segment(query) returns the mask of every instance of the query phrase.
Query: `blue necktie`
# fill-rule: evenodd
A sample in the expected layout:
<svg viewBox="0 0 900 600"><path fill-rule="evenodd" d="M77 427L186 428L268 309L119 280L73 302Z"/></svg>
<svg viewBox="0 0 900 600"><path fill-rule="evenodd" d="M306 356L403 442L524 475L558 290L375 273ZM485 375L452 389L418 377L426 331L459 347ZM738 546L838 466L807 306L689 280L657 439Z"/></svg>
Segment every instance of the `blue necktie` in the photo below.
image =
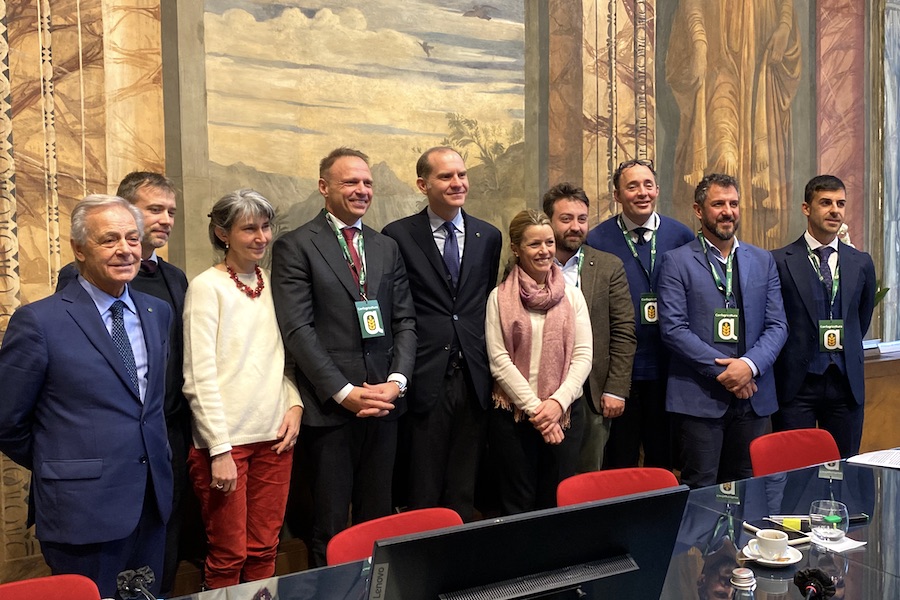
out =
<svg viewBox="0 0 900 600"><path fill-rule="evenodd" d="M130 341L125 328L124 319L125 302L118 300L113 303L110 309L113 318L111 335L114 343L124 363L130 379L135 391L139 391L136 365Z"/></svg>
<svg viewBox="0 0 900 600"><path fill-rule="evenodd" d="M826 291L826 305L830 299L833 282L833 278L829 264L829 258L834 249L829 246L821 246L814 251L819 256L819 269Z"/></svg>
<svg viewBox="0 0 900 600"><path fill-rule="evenodd" d="M452 222L445 222L443 226L447 233L444 246L443 259L450 276L452 286L455 290L459 277L460 261L458 245L456 234L456 228Z"/></svg>

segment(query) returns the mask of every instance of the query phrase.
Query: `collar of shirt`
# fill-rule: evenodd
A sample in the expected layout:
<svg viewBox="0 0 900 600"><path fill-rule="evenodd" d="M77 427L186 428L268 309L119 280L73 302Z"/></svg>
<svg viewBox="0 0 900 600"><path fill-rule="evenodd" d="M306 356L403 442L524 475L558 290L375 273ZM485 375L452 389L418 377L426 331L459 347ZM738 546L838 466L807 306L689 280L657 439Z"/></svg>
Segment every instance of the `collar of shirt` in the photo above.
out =
<svg viewBox="0 0 900 600"><path fill-rule="evenodd" d="M352 224L347 224L342 221L333 214L327 211L326 210L326 215L328 219L330 219L339 231L347 227L353 227L357 228L361 232L362 230L362 222L360 218Z"/></svg>
<svg viewBox="0 0 900 600"><path fill-rule="evenodd" d="M814 251L825 244L822 244L817 240L807 231L804 234L805 239L810 249ZM835 251L833 255L837 253L838 249L838 239L836 235L835 238L826 246L832 247Z"/></svg>
<svg viewBox="0 0 900 600"><path fill-rule="evenodd" d="M632 221L623 213L621 215L626 228L631 234L633 242L637 242L637 238L638 234L634 231L637 227L643 227L648 230L645 234L645 242L648 241L647 235L658 229L660 221L658 214L655 210L648 218L646 222L642 224L637 224Z"/></svg>
<svg viewBox="0 0 900 600"><path fill-rule="evenodd" d="M442 240L446 231L443 227L445 220L434 212L429 205L426 210L433 233L440 231ZM458 232L463 233L465 232L465 222L463 217L461 209L451 221Z"/></svg>
<svg viewBox="0 0 900 600"><path fill-rule="evenodd" d="M709 255L713 257L724 265L726 262L727 258L721 255L721 253L717 247L704 235L704 237L707 243L708 251ZM739 247L739 242L736 236L733 239L733 244L731 252L733 254Z"/></svg>
<svg viewBox="0 0 900 600"><path fill-rule="evenodd" d="M157 264L158 266L159 262L159 259L155 249L154 249L148 259L144 259L144 260L148 260L153 262Z"/></svg>
<svg viewBox="0 0 900 600"><path fill-rule="evenodd" d="M578 279L579 271L579 260L580 252L577 252L563 265L555 256L553 260L556 265L559 266L564 276L565 284L580 288Z"/></svg>
<svg viewBox="0 0 900 600"><path fill-rule="evenodd" d="M115 301L122 300L126 306L133 314L137 314L136 306L130 296L128 284L120 297L116 298L101 290L79 275L77 279L92 299L99 313L103 315L107 312Z"/></svg>

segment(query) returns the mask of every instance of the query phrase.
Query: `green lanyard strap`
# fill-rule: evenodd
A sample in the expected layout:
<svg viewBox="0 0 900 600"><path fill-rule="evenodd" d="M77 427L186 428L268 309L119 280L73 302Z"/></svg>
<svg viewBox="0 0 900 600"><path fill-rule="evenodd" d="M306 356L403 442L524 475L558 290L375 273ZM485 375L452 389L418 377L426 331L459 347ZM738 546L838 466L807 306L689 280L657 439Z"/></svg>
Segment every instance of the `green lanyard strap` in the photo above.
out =
<svg viewBox="0 0 900 600"><path fill-rule="evenodd" d="M362 231L354 237L354 245L360 260L360 269L358 274L359 284L359 294L361 299L367 300L366 293L366 274L364 242ZM349 248L340 227L336 221L334 216L330 213L323 209L327 220L335 233L345 259L352 272L355 268Z"/></svg>
<svg viewBox="0 0 900 600"><path fill-rule="evenodd" d="M828 305L829 320L832 319L833 311L833 305L839 289L840 270L836 267L832 280L830 298ZM813 252L808 243L806 245L808 254L808 258L820 282L824 285L824 279L820 270L819 257ZM836 249L834 254L837 254Z"/></svg>
<svg viewBox="0 0 900 600"><path fill-rule="evenodd" d="M651 275L654 269L655 263L656 251L657 233L656 229L651 229L650 252L650 267L649 271L644 266L640 259L635 245L621 215L620 215L617 221L622 232L626 243L633 256L644 273L647 279L651 292L652 290L652 284Z"/></svg>
<svg viewBox="0 0 900 600"><path fill-rule="evenodd" d="M733 294L733 261L735 253L734 247L726 259L725 266L726 279L723 283L713 262L714 259L710 258L709 253L709 244L705 237L700 233L698 233L698 238L708 261L716 287L723 293L725 300L726 308L733 308L735 304Z"/></svg>

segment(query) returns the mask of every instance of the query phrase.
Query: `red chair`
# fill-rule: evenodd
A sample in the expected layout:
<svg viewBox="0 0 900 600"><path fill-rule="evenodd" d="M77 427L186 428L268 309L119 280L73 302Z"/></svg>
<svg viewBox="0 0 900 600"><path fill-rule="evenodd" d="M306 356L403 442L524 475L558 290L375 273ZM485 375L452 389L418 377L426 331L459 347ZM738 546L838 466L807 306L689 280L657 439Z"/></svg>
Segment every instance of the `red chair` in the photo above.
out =
<svg viewBox="0 0 900 600"><path fill-rule="evenodd" d="M427 508L403 512L356 524L335 535L329 542L326 549L326 560L328 565L332 565L361 560L370 557L376 540L460 525L464 522L455 511L445 508Z"/></svg>
<svg viewBox="0 0 900 600"><path fill-rule="evenodd" d="M557 506L564 506L605 499L637 493L679 486L678 481L672 472L661 468L647 467L643 468L625 468L583 473L563 479L557 486Z"/></svg>
<svg viewBox="0 0 900 600"><path fill-rule="evenodd" d="M824 429L810 428L777 432L760 436L751 442L749 448L753 474L756 477L842 459L840 452L832 435Z"/></svg>
<svg viewBox="0 0 900 600"><path fill-rule="evenodd" d="M18 581L4 584L0 584L0 598L8 600L100 600L100 594L95 582L85 576L74 574L62 574Z"/></svg>

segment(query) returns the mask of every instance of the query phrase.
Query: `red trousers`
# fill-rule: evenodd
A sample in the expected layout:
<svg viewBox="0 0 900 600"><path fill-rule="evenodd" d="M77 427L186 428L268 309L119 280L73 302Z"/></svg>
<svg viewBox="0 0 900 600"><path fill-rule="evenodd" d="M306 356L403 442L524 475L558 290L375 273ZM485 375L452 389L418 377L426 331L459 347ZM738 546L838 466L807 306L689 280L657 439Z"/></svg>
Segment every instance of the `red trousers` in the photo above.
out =
<svg viewBox="0 0 900 600"><path fill-rule="evenodd" d="M237 489L228 495L211 488L211 461L206 449L191 448L188 459L189 474L200 503L208 541L208 551L204 570L205 583L209 590L274 576L279 535L283 522L289 488L293 453L292 449L278 455L271 448L276 442L267 441L234 447L230 453L237 467Z"/></svg>

